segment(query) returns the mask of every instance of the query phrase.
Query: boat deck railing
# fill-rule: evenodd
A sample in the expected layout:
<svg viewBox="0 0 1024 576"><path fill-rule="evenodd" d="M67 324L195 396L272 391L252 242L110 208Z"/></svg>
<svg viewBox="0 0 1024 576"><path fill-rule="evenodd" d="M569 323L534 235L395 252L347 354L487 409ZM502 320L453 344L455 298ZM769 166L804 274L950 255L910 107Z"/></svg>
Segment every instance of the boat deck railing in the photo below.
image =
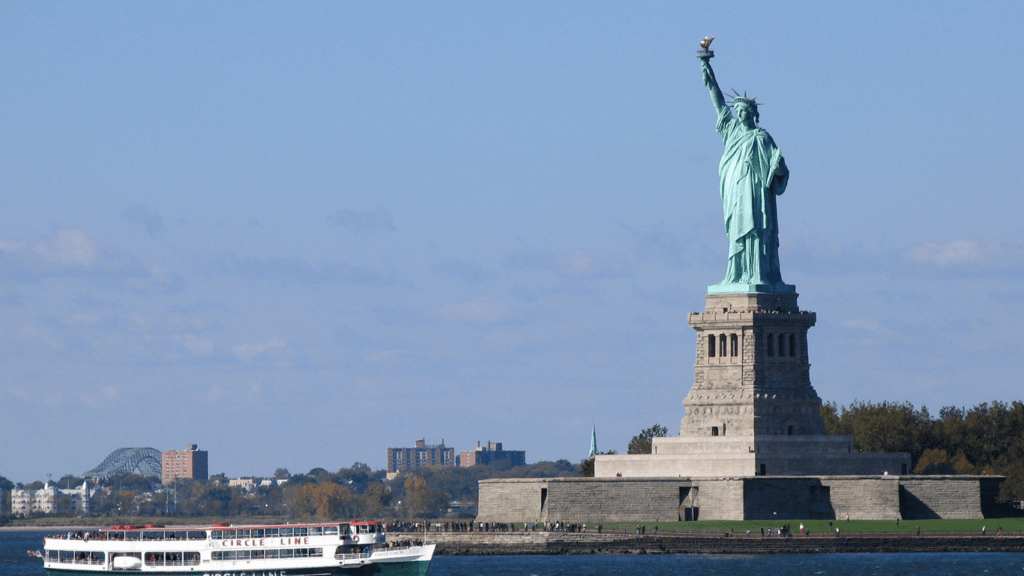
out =
<svg viewBox="0 0 1024 576"><path fill-rule="evenodd" d="M64 564L89 565L104 565L106 560L95 558L71 558L73 559L55 560L47 560L50 562Z"/></svg>
<svg viewBox="0 0 1024 576"><path fill-rule="evenodd" d="M191 560L170 560L148 559L144 562L146 566L195 566L200 564L199 559Z"/></svg>
<svg viewBox="0 0 1024 576"><path fill-rule="evenodd" d="M335 559L337 560L346 561L364 559L370 558L371 554L367 553L356 553L354 554L335 554Z"/></svg>

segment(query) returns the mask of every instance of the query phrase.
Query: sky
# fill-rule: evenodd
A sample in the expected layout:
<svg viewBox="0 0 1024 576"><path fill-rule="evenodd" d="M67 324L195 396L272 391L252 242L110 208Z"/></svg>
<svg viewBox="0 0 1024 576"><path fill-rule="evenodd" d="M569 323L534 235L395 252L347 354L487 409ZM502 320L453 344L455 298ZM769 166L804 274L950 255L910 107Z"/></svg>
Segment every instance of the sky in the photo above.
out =
<svg viewBox="0 0 1024 576"><path fill-rule="evenodd" d="M722 144L695 53L703 36L715 34L713 67L722 86L759 97L762 124L780 147L792 174L779 206L782 277L798 287L800 308L818 313L809 337L812 384L824 401L907 402L930 409L1021 399L1024 364L1024 241L1016 230L1024 208L1024 106L1024 4L1017 2L390 2L6 2L0 3L0 472L18 483L84 473L121 446L181 449L191 443L209 452L210 472L238 476L339 468L362 462L384 469L386 449L425 440L464 450L490 440L527 453L527 461L586 458L593 426L601 449L623 452L631 436L657 422L676 435L693 374L695 334L685 321L725 273L727 247L717 189Z"/></svg>

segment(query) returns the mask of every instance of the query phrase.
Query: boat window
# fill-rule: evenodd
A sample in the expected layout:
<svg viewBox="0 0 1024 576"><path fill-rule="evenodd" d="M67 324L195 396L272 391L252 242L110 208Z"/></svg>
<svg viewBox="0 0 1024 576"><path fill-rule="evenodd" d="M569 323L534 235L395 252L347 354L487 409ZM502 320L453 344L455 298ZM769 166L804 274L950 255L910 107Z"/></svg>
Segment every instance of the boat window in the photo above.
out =
<svg viewBox="0 0 1024 576"><path fill-rule="evenodd" d="M232 539L236 538L236 535L237 531L235 530L224 530L223 533L223 538L226 539Z"/></svg>
<svg viewBox="0 0 1024 576"><path fill-rule="evenodd" d="M298 527L294 529L294 536L307 536L308 534L308 529L305 527Z"/></svg>
<svg viewBox="0 0 1024 576"><path fill-rule="evenodd" d="M323 549L321 548L314 548L310 549L310 556L317 557L322 557L323 555Z"/></svg>
<svg viewBox="0 0 1024 576"><path fill-rule="evenodd" d="M339 532L339 527L337 526L329 526L324 528L324 534L327 535L337 535Z"/></svg>
<svg viewBox="0 0 1024 576"><path fill-rule="evenodd" d="M219 530L215 530L211 531L211 538L214 539L222 539L223 537L223 531Z"/></svg>
<svg viewBox="0 0 1024 576"><path fill-rule="evenodd" d="M237 551L237 559L240 560L246 560L250 559L250 551L246 550L241 550Z"/></svg>
<svg viewBox="0 0 1024 576"><path fill-rule="evenodd" d="M294 549L294 557L298 558L307 557L309 556L309 549L303 548L297 548L299 549Z"/></svg>
<svg viewBox="0 0 1024 576"><path fill-rule="evenodd" d="M268 537L275 537L279 535L279 529L277 528L269 528L265 529L265 535Z"/></svg>
<svg viewBox="0 0 1024 576"><path fill-rule="evenodd" d="M312 527L308 530L310 530L310 535L318 536L323 534L324 527Z"/></svg>
<svg viewBox="0 0 1024 576"><path fill-rule="evenodd" d="M54 562L58 560L58 552L55 550L46 550L46 560Z"/></svg>
<svg viewBox="0 0 1024 576"><path fill-rule="evenodd" d="M146 552L144 556L145 560L145 564L148 566L160 566L164 565L164 552Z"/></svg>
<svg viewBox="0 0 1024 576"><path fill-rule="evenodd" d="M266 556L263 550L254 550L252 551L251 552L251 558L254 559L262 559Z"/></svg>
<svg viewBox="0 0 1024 576"><path fill-rule="evenodd" d="M236 531L236 538L249 538L251 533L251 529L241 529Z"/></svg>
<svg viewBox="0 0 1024 576"><path fill-rule="evenodd" d="M223 552L223 559L226 560L233 560L237 559L237 552L235 551L227 551Z"/></svg>
<svg viewBox="0 0 1024 576"><path fill-rule="evenodd" d="M125 532L125 540L141 540L141 532L135 531Z"/></svg>
<svg viewBox="0 0 1024 576"><path fill-rule="evenodd" d="M293 556L293 550L291 549L282 549L278 552L280 552L280 558L292 558Z"/></svg>
<svg viewBox="0 0 1024 576"><path fill-rule="evenodd" d="M192 531L188 531L188 540L206 540L206 532L201 530L194 530Z"/></svg>
<svg viewBox="0 0 1024 576"><path fill-rule="evenodd" d="M280 528L279 532L281 537L292 536L293 529L291 528Z"/></svg>
<svg viewBox="0 0 1024 576"><path fill-rule="evenodd" d="M163 535L164 536L163 532L147 531L143 533L143 540L164 540Z"/></svg>
<svg viewBox="0 0 1024 576"><path fill-rule="evenodd" d="M257 538L263 538L265 535L265 530L263 529L253 529L252 532L252 537Z"/></svg>
<svg viewBox="0 0 1024 576"><path fill-rule="evenodd" d="M275 549L269 549L265 551L265 557L269 559L275 559L279 557L279 550Z"/></svg>
<svg viewBox="0 0 1024 576"><path fill-rule="evenodd" d="M189 551L191 552L184 552L183 557L184 565L200 565L200 556L199 552Z"/></svg>
<svg viewBox="0 0 1024 576"><path fill-rule="evenodd" d="M69 551L61 550L59 553L58 561L62 563L71 563L73 559L73 552Z"/></svg>

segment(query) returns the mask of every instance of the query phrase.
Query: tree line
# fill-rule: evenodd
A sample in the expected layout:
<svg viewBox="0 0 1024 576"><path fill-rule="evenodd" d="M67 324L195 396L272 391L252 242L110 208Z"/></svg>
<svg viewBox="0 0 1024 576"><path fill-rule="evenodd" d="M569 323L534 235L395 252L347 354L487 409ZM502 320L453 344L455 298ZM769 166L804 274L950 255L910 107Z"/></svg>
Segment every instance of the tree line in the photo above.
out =
<svg viewBox="0 0 1024 576"><path fill-rule="evenodd" d="M162 486L159 479L131 474L121 474L102 481L100 488L90 500L90 516L215 517L263 516L292 519L311 519L362 518L373 519L474 518L478 498L478 480L491 478L579 476L578 468L565 460L512 467L505 461L470 467L422 467L408 470L389 480L384 470L373 470L361 463L333 472L318 467L304 474L292 474L282 468L275 470L274 479L285 482L248 488L230 485L224 474L217 474L206 480L181 479L169 486ZM44 483L15 484L0 475L0 487L4 487L6 501L0 521L10 518L10 489L41 489ZM84 479L68 475L57 481L60 487L80 487Z"/></svg>
<svg viewBox="0 0 1024 576"><path fill-rule="evenodd" d="M1024 499L1024 401L982 403L970 408L946 406L934 418L925 406L918 409L908 402L869 402L855 401L848 406L839 406L833 402L823 404L821 411L828 435L852 435L855 450L862 452L909 452L912 459L912 472L916 474L991 474L1007 476L1000 495L1000 501Z"/></svg>

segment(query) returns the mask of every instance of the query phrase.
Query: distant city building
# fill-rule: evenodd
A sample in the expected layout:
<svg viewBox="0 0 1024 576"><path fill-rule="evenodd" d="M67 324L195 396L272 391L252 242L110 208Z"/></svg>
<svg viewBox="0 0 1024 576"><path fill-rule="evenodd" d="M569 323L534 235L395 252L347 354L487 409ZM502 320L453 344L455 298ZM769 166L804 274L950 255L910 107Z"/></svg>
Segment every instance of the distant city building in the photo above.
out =
<svg viewBox="0 0 1024 576"><path fill-rule="evenodd" d="M240 487L243 491L248 492L254 490L256 487L256 483L253 477L241 477L239 478L229 479L229 486L234 487Z"/></svg>
<svg viewBox="0 0 1024 576"><path fill-rule="evenodd" d="M34 513L50 514L55 513L71 513L86 516L90 514L90 501L96 490L95 488L90 489L86 481L79 488L60 489L48 482L39 490L11 490L11 515L16 516L28 516Z"/></svg>
<svg viewBox="0 0 1024 576"><path fill-rule="evenodd" d="M161 465L162 473L162 484L167 485L171 484L178 479L187 479L208 480L208 451L199 451L196 444L189 444L185 450L172 450L163 452Z"/></svg>
<svg viewBox="0 0 1024 576"><path fill-rule="evenodd" d="M443 438L440 445L426 445L424 439L416 440L415 447L407 448L387 448L387 473L394 473L413 468L425 466L455 466L455 448L445 447Z"/></svg>
<svg viewBox="0 0 1024 576"><path fill-rule="evenodd" d="M502 443L488 441L486 448L480 446L479 443L476 449L472 451L461 451L460 456L461 467L468 467L478 465L485 465L495 461L502 460L508 461L510 466L522 466L526 464L525 451L518 451L514 450L506 451L502 449Z"/></svg>

